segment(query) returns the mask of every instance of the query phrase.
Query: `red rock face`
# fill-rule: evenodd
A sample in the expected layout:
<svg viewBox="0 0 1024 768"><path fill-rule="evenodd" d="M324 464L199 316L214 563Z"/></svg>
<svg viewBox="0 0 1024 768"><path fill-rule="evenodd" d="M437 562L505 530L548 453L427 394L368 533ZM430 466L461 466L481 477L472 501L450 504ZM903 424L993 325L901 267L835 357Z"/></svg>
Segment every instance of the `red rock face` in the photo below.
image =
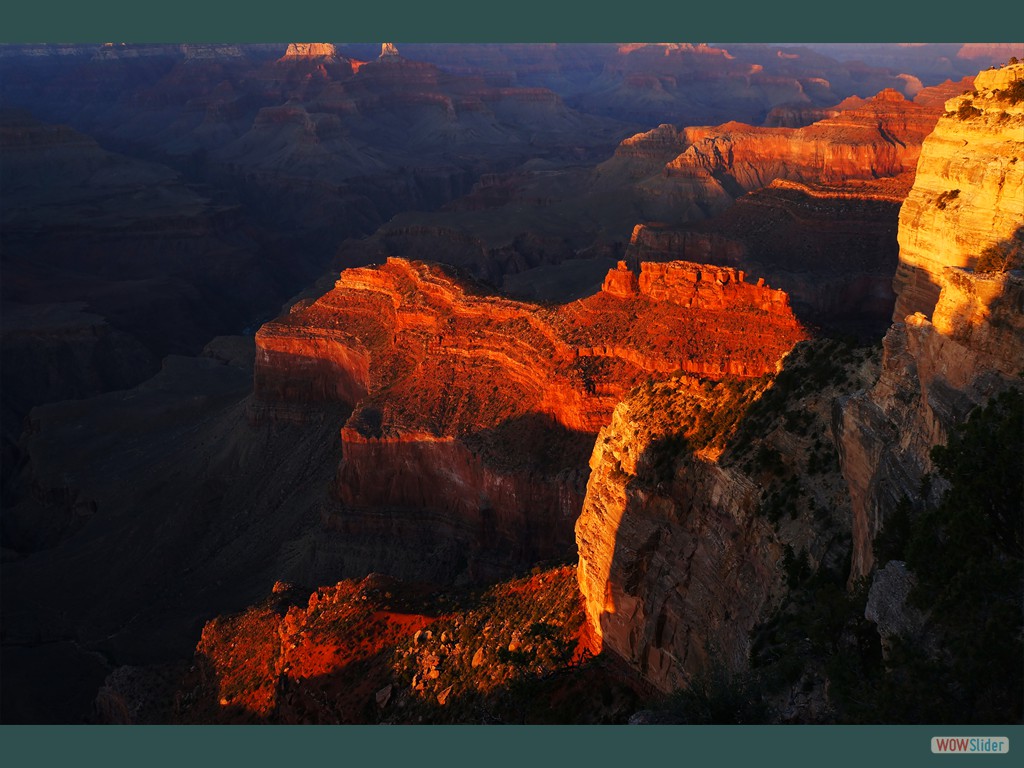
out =
<svg viewBox="0 0 1024 768"><path fill-rule="evenodd" d="M766 186L774 177L800 181L842 182L846 180L893 176L914 168L922 142L938 118L938 112L908 101L895 90L887 89L868 101L805 128L755 128L738 123L728 123L715 128L688 128L685 133L690 148L667 167L669 175L683 176L726 173L745 190Z"/></svg>
<svg viewBox="0 0 1024 768"><path fill-rule="evenodd" d="M574 569L563 566L495 585L467 605L464 596L376 575L321 587L309 594L292 584L277 582L268 598L238 614L218 616L205 624L188 672L182 675L163 672L172 684L154 692L160 668L121 667L108 679L96 702L101 722L172 722L186 724L403 724L470 724L483 722L570 723L623 722L639 705L633 683L605 665L590 663L591 649ZM171 714L147 719L143 705L147 700ZM132 685L132 677L143 680L149 671L148 686ZM593 690L602 690L601 701L590 701Z"/></svg>
<svg viewBox="0 0 1024 768"><path fill-rule="evenodd" d="M768 371L805 332L793 317L784 292L746 282L741 271L692 263L642 264L638 276L622 263L608 275L603 292L571 304L544 307L488 296L439 267L392 258L380 267L346 270L329 294L263 327L257 335L256 392L268 410L295 401L339 400L352 406L353 412L341 431L343 461L337 473L336 494L349 509L427 510L472 531L483 550L504 550L515 559L557 556L572 552L572 526L582 504L587 462L595 435L627 390L650 375L684 371L718 379L724 375L758 376Z"/></svg>
<svg viewBox="0 0 1024 768"><path fill-rule="evenodd" d="M686 127L679 132L668 125L624 140L606 169L645 178L640 186L653 210L667 220L696 221L726 210L741 195L784 181L820 186L820 192L843 197L905 197L911 186L922 143L941 115L943 98L964 84L952 82L919 91L913 102L891 87L868 99L852 97L828 109L794 105L795 115L769 115L770 125L801 123L808 118L818 121L804 127L758 127L734 121L715 126Z"/></svg>

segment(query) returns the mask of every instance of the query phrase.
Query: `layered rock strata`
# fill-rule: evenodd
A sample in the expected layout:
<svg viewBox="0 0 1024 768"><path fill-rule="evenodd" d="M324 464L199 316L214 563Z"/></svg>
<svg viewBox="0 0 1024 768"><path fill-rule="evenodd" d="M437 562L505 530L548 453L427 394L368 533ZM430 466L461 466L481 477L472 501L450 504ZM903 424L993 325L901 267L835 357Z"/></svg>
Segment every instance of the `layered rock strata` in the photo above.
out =
<svg viewBox="0 0 1024 768"><path fill-rule="evenodd" d="M854 352L829 341L799 344L785 359L780 374L744 384L724 379L713 386L685 377L672 377L636 388L616 409L610 423L597 436L584 506L576 526L579 561L577 574L590 626L602 649L625 660L657 689L669 692L705 675L743 673L751 653L751 631L773 613L787 589L786 561L797 556L820 568L836 569L848 550L849 511L845 486L826 433L833 397L869 382L876 367L864 350Z"/></svg>
<svg viewBox="0 0 1024 768"><path fill-rule="evenodd" d="M895 321L885 338L883 371L873 388L837 404L835 426L852 501L854 545L851 580L869 574L873 566L872 541L900 501L920 499L922 477L931 470L930 448L945 442L952 428L963 421L970 410L1009 385L1020 385L1024 371L1024 272L1000 270L1019 264L1024 223L1024 104L1008 95L1024 78L1024 64L980 73L976 81L977 94L947 101L947 113L924 143L915 184L900 213L900 266L893 283L898 293ZM991 248L997 250L997 268L990 272L973 269Z"/></svg>
<svg viewBox="0 0 1024 768"><path fill-rule="evenodd" d="M944 114L924 143L913 186L900 212L900 262L894 283L898 296L892 320L898 323L917 311L931 317L941 286L940 276L945 266L973 267L987 248L1009 245L1019 251L1024 241L1024 149L1024 100L1009 93L1024 80L1024 63L981 72L975 80L973 92L947 100Z"/></svg>
<svg viewBox="0 0 1024 768"><path fill-rule="evenodd" d="M572 551L572 525L581 506L592 439L629 388L650 375L685 371L713 378L763 375L803 333L782 292L747 282L739 271L688 263L642 264L638 275L622 264L608 275L603 291L582 301L544 307L483 295L474 285L434 266L392 258L379 267L347 270L328 294L263 327L257 335L256 394L267 414L293 401L342 401L355 409L341 431L343 460L338 470L335 493L348 510L428 511L458 528L476 544L471 558L483 569L486 562L563 556Z"/></svg>
<svg viewBox="0 0 1024 768"><path fill-rule="evenodd" d="M921 91L912 102L890 87L870 99L850 98L820 113L820 120L804 127L757 127L734 121L715 126L692 126L677 131L668 125L624 140L608 165L609 170L628 161L636 176L658 168L638 185L652 211L674 221L696 221L725 210L738 197L781 180L822 186L824 192L858 196L897 195L901 199L910 188L922 141L928 135L942 111L941 101L963 88L967 83L948 83Z"/></svg>
<svg viewBox="0 0 1024 768"><path fill-rule="evenodd" d="M709 668L713 659L730 670L743 667L748 649L746 635L781 585L775 566L782 549L772 540L770 524L756 517L760 489L740 473L725 470L707 459L697 458L680 472L653 472L663 435L658 433L657 420L629 400L618 407L610 424L600 432L591 461L592 470L584 507L576 526L579 561L577 573L591 627L604 649L625 658L649 681L665 692L684 686L692 675ZM713 400L703 404L713 409Z"/></svg>

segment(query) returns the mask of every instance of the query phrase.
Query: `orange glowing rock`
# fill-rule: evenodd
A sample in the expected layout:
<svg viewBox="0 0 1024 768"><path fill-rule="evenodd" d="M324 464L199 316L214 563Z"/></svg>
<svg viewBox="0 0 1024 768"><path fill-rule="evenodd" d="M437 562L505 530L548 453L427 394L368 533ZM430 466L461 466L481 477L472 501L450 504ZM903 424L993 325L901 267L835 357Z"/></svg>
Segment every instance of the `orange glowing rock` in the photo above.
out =
<svg viewBox="0 0 1024 768"><path fill-rule="evenodd" d="M574 549L573 523L581 508L594 438L625 393L647 378L683 373L717 379L727 376L756 377L775 369L776 363L806 332L792 314L785 293L745 281L737 270L684 262L642 263L638 275L622 264L608 275L604 291L558 307L530 304L488 295L478 286L440 266L391 258L381 266L346 270L329 293L262 327L257 335L255 391L265 413L288 412L289 403L341 401L354 409L341 430L343 460L336 475L335 496L349 509L429 510L476 542L483 562L525 562L570 555ZM470 572L484 576L471 556Z"/></svg>

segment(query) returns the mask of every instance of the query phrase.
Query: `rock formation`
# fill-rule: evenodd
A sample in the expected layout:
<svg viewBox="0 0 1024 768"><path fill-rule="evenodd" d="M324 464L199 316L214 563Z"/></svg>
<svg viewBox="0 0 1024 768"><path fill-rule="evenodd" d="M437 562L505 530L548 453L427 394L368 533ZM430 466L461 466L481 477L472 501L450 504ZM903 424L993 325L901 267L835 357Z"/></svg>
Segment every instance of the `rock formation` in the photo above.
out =
<svg viewBox="0 0 1024 768"><path fill-rule="evenodd" d="M899 297L893 315L894 322L902 322L906 316L918 312L930 317L939 293L941 272L947 266L972 267L987 248L1008 244L1019 249L1022 238L1024 154L1021 150L1021 133L1024 122L1024 101L1010 94L1013 84L1024 80L1024 63L981 72L975 80L973 93L951 98L945 104L946 112L927 139L917 169L914 186L900 212L900 261L894 285Z"/></svg>
<svg viewBox="0 0 1024 768"><path fill-rule="evenodd" d="M599 433L591 459L591 472L583 509L576 526L579 561L577 573L591 628L604 650L624 659L655 687L668 693L716 670L730 676L747 668L751 648L750 631L774 611L785 592L784 553L803 552L814 564L833 569L848 545L842 543L850 512L830 441L821 439L830 419L832 396L864 384L873 369L866 359L852 356L845 360L836 345L800 344L784 361L782 373L743 386L727 380L713 386L684 377L666 378L633 391L616 409L610 423Z"/></svg>
<svg viewBox="0 0 1024 768"><path fill-rule="evenodd" d="M338 56L334 45L327 43L290 43L285 53L281 60L327 58L333 58Z"/></svg>
<svg viewBox="0 0 1024 768"><path fill-rule="evenodd" d="M685 685L691 675L710 667L712 657L730 670L742 668L748 649L746 635L781 584L773 566L781 554L766 520L757 520L758 487L709 461L697 459L681 473L653 471L660 445L664 443L666 426L637 399L619 405L610 424L600 432L591 462L592 471L584 507L576 526L579 555L578 576L592 630L601 639L602 649L624 657L658 688L669 691ZM709 397L701 407L714 408L717 404Z"/></svg>
<svg viewBox="0 0 1024 768"><path fill-rule="evenodd" d="M328 294L261 328L257 335L256 396L270 418L289 402L342 401L355 409L341 431L343 460L337 474L336 494L347 509L391 509L435 514L474 541L471 570L485 567L489 557L522 562L568 554L572 547L572 525L582 502L586 462L593 438L627 390L649 375L685 371L715 379L730 374L755 378L767 371L804 332L792 316L784 293L744 281L743 272L688 263L642 264L638 276L622 264L608 275L603 292L567 305L543 307L481 295L477 288L437 267L391 258L380 267L346 270Z"/></svg>
<svg viewBox="0 0 1024 768"><path fill-rule="evenodd" d="M96 704L108 722L161 722L153 713L162 698L164 720L179 723L268 723L291 724L546 722L592 723L622 721L635 705L636 693L612 671L587 662L589 658L582 606L572 567L563 566L495 585L469 602L458 591L438 591L375 574L307 591L284 581L275 584L266 599L240 613L215 617L204 625L189 671L174 677L169 670L120 667L109 676ZM174 682L157 688L157 696L138 684L141 679L155 680L159 671ZM578 707L579 698L599 685L605 700ZM520 692L511 698L506 692L514 685Z"/></svg>
<svg viewBox="0 0 1024 768"><path fill-rule="evenodd" d="M729 123L716 127L685 128L682 137L688 148L665 166L666 184L677 188L671 194L684 197L703 210L721 210L740 194L768 186L775 179L835 186L851 180L869 180L884 177L897 177L914 169L922 141L934 124L939 112L907 101L898 91L884 90L873 98L843 110L836 115L803 128L758 128L738 123Z"/></svg>
<svg viewBox="0 0 1024 768"><path fill-rule="evenodd" d="M891 286L897 258L896 232L898 208L913 182L913 170L923 138L937 119L947 98L966 84L949 82L920 91L912 103L890 89L870 99L852 97L824 112L816 123L803 128L766 128L732 124L676 130L668 125L623 141L613 159L601 165L601 173L621 179L650 221L634 234L627 254L633 258L683 258L738 267L763 276L788 293L800 318L829 329L847 333L882 335L888 326L895 297Z"/></svg>
<svg viewBox="0 0 1024 768"><path fill-rule="evenodd" d="M894 300L892 280L898 253L896 234L900 195L879 189L877 182L868 182L872 189L861 189L849 182L839 188L823 189L818 186L775 180L769 187L746 194L720 215L681 228L664 224L645 224L636 229L627 250L627 257L650 260L681 258L731 266L762 276L789 295L795 312L805 322L837 332L880 337L888 327Z"/></svg>
<svg viewBox="0 0 1024 768"><path fill-rule="evenodd" d="M920 499L920 480L931 468L929 453L971 409L1024 375L1024 278L1019 270L1024 212L1024 105L1010 96L1012 87L1021 88L1024 64L983 72L976 79L977 94L949 100L946 112L924 144L915 184L900 212L900 266L893 284L898 292L895 321L885 338L883 372L873 388L839 403L835 425L852 502L854 545L851 580L872 572L872 542L888 516L901 501ZM986 251L999 257L994 272L978 268ZM1017 269L1002 272L1016 260Z"/></svg>

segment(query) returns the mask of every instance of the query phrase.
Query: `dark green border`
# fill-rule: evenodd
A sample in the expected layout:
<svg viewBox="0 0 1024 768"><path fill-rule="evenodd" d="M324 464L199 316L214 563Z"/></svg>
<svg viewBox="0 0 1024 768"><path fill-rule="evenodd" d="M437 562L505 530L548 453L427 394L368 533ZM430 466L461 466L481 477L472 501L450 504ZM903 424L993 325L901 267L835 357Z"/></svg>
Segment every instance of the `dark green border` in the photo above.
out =
<svg viewBox="0 0 1024 768"><path fill-rule="evenodd" d="M678 768L773 765L866 768L877 766L986 766L993 768L1015 764L1024 748L1024 726L864 726L773 727L769 726L534 727L512 726L391 726L106 727L0 726L3 757L15 757L14 766L91 766L165 768L196 768L200 766L273 766L277 768L371 768L441 766L445 768L578 766L582 768L631 768L638 765ZM1009 736L1012 756L933 755L930 750L931 736Z"/></svg>
<svg viewBox="0 0 1024 768"><path fill-rule="evenodd" d="M833 3L820 0L496 0L308 0L297 2L278 0L52 0L21 2L6 2L0 25L0 42L286 42L302 40L337 42L376 42L382 38L403 42L745 42L1019 42L1024 34L1010 19L1021 17L1012 0L990 0L952 10L944 3L931 9L919 3L872 0Z"/></svg>
<svg viewBox="0 0 1024 768"><path fill-rule="evenodd" d="M351 42L656 42L666 41L781 42L1016 42L1024 35L1011 19L1020 17L1013 1L994 0L949 11L945 6L926 12L919 3L865 0L839 5L817 0L702 2L682 0L504 0L492 4L477 0L313 0L291 3L280 0L166 0L159 4L131 0L48 0L34 3L6 4L0 22L0 43L56 42L286 42L300 40ZM1008 735L1013 755L1024 752L1024 726L717 727L592 728L588 727L512 728L456 727L266 727L244 728L0 726L0 756L19 766L204 766L208 765L327 766L521 766L569 765L630 767L640 762L659 766L754 765L773 757L791 765L864 768L875 765L1007 765L1006 757L932 756L929 738L938 735Z"/></svg>

